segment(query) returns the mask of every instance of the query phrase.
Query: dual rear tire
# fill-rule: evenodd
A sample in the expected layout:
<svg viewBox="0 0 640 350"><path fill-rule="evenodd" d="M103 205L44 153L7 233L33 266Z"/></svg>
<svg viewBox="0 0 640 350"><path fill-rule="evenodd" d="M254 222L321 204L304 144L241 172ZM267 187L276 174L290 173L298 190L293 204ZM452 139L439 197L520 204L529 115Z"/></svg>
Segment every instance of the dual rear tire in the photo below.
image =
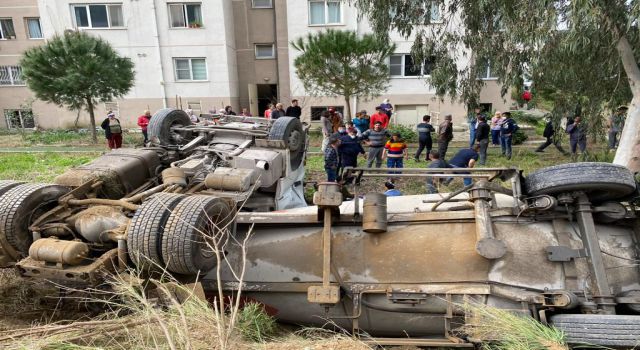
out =
<svg viewBox="0 0 640 350"><path fill-rule="evenodd" d="M215 242L220 242L226 238L233 222L234 208L225 200L217 197L197 195L189 196L173 194L157 194L146 200L136 212L129 225L127 240L130 255L135 265L142 270L148 273L161 273L165 271L182 275L204 275L216 266Z"/></svg>

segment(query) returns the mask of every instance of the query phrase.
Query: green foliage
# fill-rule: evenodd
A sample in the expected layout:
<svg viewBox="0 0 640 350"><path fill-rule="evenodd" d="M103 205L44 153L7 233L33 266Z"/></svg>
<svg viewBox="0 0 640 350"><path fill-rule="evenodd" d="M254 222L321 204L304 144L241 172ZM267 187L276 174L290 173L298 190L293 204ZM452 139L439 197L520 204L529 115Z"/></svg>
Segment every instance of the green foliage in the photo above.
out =
<svg viewBox="0 0 640 350"><path fill-rule="evenodd" d="M531 76L537 87L533 96L542 95L542 100L554 100L558 97L575 101L586 99L592 107L589 112L595 118L616 105L628 103L631 97L630 86L624 69L637 69L637 62L640 55L640 35L637 22L640 5L639 0L579 0L575 1L509 0L484 1L470 0L423 0L401 1L375 0L349 0L369 19L377 35L386 36L393 29L408 39L415 38L412 53L415 61L420 62L426 58L432 60L432 73L427 79L440 96L448 95L459 98L470 106L478 103L480 90L484 83L478 77L489 64L492 73L502 85L504 95L509 87L517 86L520 98L523 75ZM635 68L622 67L621 53L631 50L636 59ZM431 24L431 6L439 7L443 24ZM628 40L629 47L618 46L622 39ZM470 59L459 59L460 50L464 50L462 55ZM558 30L559 23L567 30Z"/></svg>
<svg viewBox="0 0 640 350"><path fill-rule="evenodd" d="M49 131L37 131L30 133L21 133L22 139L32 145L67 144L80 141L88 141L89 133L64 130L51 130Z"/></svg>
<svg viewBox="0 0 640 350"><path fill-rule="evenodd" d="M121 57L105 40L92 36L85 32L66 32L61 36L55 36L44 45L35 47L26 51L20 63L26 83L39 99L72 109L86 108L89 112L93 126L94 125L93 106L100 101L105 102L122 96L128 92L134 83L134 65L130 59ZM95 141L95 129L92 133Z"/></svg>
<svg viewBox="0 0 640 350"><path fill-rule="evenodd" d="M522 144L528 139L528 135L521 129L519 129L513 134L513 138L512 139L513 145L518 145Z"/></svg>
<svg viewBox="0 0 640 350"><path fill-rule="evenodd" d="M389 125L388 131L393 134L394 133L398 132L401 134L401 138L406 142L417 142L418 140L418 136L416 131L412 128L402 125L398 124L396 125Z"/></svg>
<svg viewBox="0 0 640 350"><path fill-rule="evenodd" d="M8 179L25 181L44 182L50 182L58 175L70 168L76 166L86 163L96 157L97 153L30 153L2 153L0 156L0 179Z"/></svg>
<svg viewBox="0 0 640 350"><path fill-rule="evenodd" d="M266 313L263 306L258 303L252 302L245 305L240 311L238 315L237 328L245 339L255 342L265 342L269 337L273 336L277 329L277 325L275 319Z"/></svg>
<svg viewBox="0 0 640 350"><path fill-rule="evenodd" d="M347 102L352 96L369 97L376 96L385 91L388 85L389 69L385 60L395 51L395 46L386 39L382 39L370 34L359 35L352 31L329 30L309 34L292 41L291 46L302 53L294 61L296 73L303 83L304 88L313 95L344 96ZM346 117L351 117L348 101Z"/></svg>

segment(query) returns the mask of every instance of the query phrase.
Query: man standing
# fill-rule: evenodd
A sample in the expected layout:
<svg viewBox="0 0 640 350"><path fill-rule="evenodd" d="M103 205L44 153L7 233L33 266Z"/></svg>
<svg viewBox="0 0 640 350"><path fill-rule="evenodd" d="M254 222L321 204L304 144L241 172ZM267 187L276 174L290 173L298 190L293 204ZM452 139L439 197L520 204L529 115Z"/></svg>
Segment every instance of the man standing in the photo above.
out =
<svg viewBox="0 0 640 350"><path fill-rule="evenodd" d="M476 141L476 132L477 118L481 115L480 112L480 108L476 107L473 112L468 114L467 117L468 124L469 128L470 138L470 146L471 148Z"/></svg>
<svg viewBox="0 0 640 350"><path fill-rule="evenodd" d="M515 121L511 117L511 112L505 112L501 115L503 115L504 119L501 126L501 135L502 155L506 156L507 159L510 160L512 156L512 138L513 134L516 130L516 125Z"/></svg>
<svg viewBox="0 0 640 350"><path fill-rule="evenodd" d="M617 110L608 120L607 127L608 125L608 139L609 149L613 149L617 148L618 142L618 136L622 131L624 127L625 123L625 115L627 107L623 106L619 106Z"/></svg>
<svg viewBox="0 0 640 350"><path fill-rule="evenodd" d="M297 98L292 100L292 105L287 108L286 111L286 116L294 117L300 119L301 113L301 107L299 107Z"/></svg>
<svg viewBox="0 0 640 350"><path fill-rule="evenodd" d="M144 138L143 145L147 146L146 145L148 142L148 135L147 130L148 126L151 116L151 114L149 110L145 110L143 115L139 116L137 123L137 125L141 127L141 130Z"/></svg>
<svg viewBox="0 0 640 350"><path fill-rule="evenodd" d="M429 161L429 156L431 152L432 148L432 140L431 133L436 131L430 123L431 116L427 115L423 115L423 122L417 125L417 130L419 137L419 147L415 155L415 161L418 162L420 161L420 155L426 147L426 156L425 161Z"/></svg>
<svg viewBox="0 0 640 350"><path fill-rule="evenodd" d="M555 131L551 117L546 117L546 123L545 128L543 132L543 136L547 140L537 148L534 152L544 152L545 148L552 144L554 144L557 149L564 155L569 155L562 147L560 143L560 138L556 135Z"/></svg>
<svg viewBox="0 0 640 350"><path fill-rule="evenodd" d="M272 110L271 115L271 119L278 119L279 117L283 117L286 115L286 111L285 111L282 103L277 103L274 110Z"/></svg>
<svg viewBox="0 0 640 350"><path fill-rule="evenodd" d="M383 110L381 106L377 106L375 107L376 111L377 112L370 116L370 128L373 128L375 123L380 122L382 126L383 129L387 129L389 122L389 116L383 112Z"/></svg>
<svg viewBox="0 0 640 350"><path fill-rule="evenodd" d="M357 167L357 158L359 154L365 154L364 150L357 135L356 129L355 128L351 130L347 130L347 135L340 135L340 144L338 150L341 162L341 167Z"/></svg>
<svg viewBox="0 0 640 350"><path fill-rule="evenodd" d="M438 134L438 152L440 156L440 159L445 160L448 146L453 137L452 120L452 116L449 114L444 117L444 121L439 125Z"/></svg>
<svg viewBox="0 0 640 350"><path fill-rule="evenodd" d="M382 123L378 121L374 124L373 129L368 130L362 134L363 140L366 140L369 147L367 162L367 167L371 167L375 159L376 164L376 168L380 168L382 163L382 159L383 151L385 145L389 134L387 130L382 128Z"/></svg>
<svg viewBox="0 0 640 350"><path fill-rule="evenodd" d="M461 149L449 162L450 168L474 168L475 164L479 157L478 153L480 146L477 144L472 147L473 148ZM464 186L468 186L472 184L472 178L463 178ZM447 181L449 182L454 178L451 178Z"/></svg>
<svg viewBox="0 0 640 350"><path fill-rule="evenodd" d="M478 143L479 147L479 161L480 165L485 165L487 156L487 150L489 143L490 126L487 123L484 115L478 115L478 123L476 129L476 139Z"/></svg>
<svg viewBox="0 0 640 350"><path fill-rule="evenodd" d="M577 160L577 148L579 147L584 161L586 158L586 146L587 138L586 129L585 125L581 121L581 117L576 115L572 123L567 126L566 131L570 136L570 145L572 158L573 162Z"/></svg>

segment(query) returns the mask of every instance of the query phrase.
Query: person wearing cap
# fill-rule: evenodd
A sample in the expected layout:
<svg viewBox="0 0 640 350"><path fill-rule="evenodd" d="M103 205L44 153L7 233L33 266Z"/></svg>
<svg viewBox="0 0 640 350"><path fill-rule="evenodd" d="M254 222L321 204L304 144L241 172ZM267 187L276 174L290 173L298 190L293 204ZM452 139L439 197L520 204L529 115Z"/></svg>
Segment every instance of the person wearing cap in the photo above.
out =
<svg viewBox="0 0 640 350"><path fill-rule="evenodd" d="M613 149L617 148L619 139L618 140L618 135L621 134L625 124L625 114L627 110L627 106L620 106L613 115L609 118L607 123L608 131L608 143L609 149Z"/></svg>
<svg viewBox="0 0 640 350"><path fill-rule="evenodd" d="M440 156L440 159L445 160L449 144L453 138L452 116L449 114L444 117L444 121L439 125L438 132L438 152Z"/></svg>
<svg viewBox="0 0 640 350"><path fill-rule="evenodd" d="M108 146L111 150L121 148L122 146L122 129L120 121L115 116L114 112L109 111L105 120L101 123L101 127L105 132L105 136L107 140Z"/></svg>
<svg viewBox="0 0 640 350"><path fill-rule="evenodd" d="M402 139L400 133L397 132L392 135L391 139L385 144L382 158L387 160L387 168L403 168L403 159L407 157L408 155L406 142ZM389 174L396 174L401 172L396 172L390 171Z"/></svg>
<svg viewBox="0 0 640 350"><path fill-rule="evenodd" d="M286 108L286 116L294 117L300 119L301 115L301 108L298 104L298 100L296 99L291 100L292 105Z"/></svg>
<svg viewBox="0 0 640 350"><path fill-rule="evenodd" d="M391 180L388 181L386 181L384 185L386 189L387 190L383 193L387 196L402 196L402 192L395 188L395 183Z"/></svg>
<svg viewBox="0 0 640 350"><path fill-rule="evenodd" d="M375 107L376 111L377 112L370 116L370 128L373 128L376 122L380 122L382 126L383 129L387 129L389 122L389 116L385 113L384 112L381 106L377 106Z"/></svg>
<svg viewBox="0 0 640 350"><path fill-rule="evenodd" d="M137 125L140 126L142 133L144 138L143 145L146 145L148 142L148 135L147 130L149 122L151 118L151 114L149 110L145 110L143 114L144 115L139 116L138 120L137 121Z"/></svg>
<svg viewBox="0 0 640 350"><path fill-rule="evenodd" d="M380 168L382 163L382 157L385 144L390 135L387 130L382 128L382 124L379 120L374 124L373 128L366 131L362 134L362 139L365 140L369 148L367 160L367 167L369 168L373 165L374 159L376 164L376 168Z"/></svg>
<svg viewBox="0 0 640 350"><path fill-rule="evenodd" d="M370 120L368 115L367 114L366 110L363 110L357 113L356 113L355 117L353 121L354 126L358 129L360 133L364 133L366 131L370 128Z"/></svg>

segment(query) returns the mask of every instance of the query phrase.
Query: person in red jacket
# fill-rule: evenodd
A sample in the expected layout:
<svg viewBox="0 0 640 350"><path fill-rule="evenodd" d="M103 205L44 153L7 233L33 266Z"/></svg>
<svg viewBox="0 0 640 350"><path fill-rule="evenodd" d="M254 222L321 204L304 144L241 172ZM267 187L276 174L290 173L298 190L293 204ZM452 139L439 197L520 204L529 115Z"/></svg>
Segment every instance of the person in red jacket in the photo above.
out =
<svg viewBox="0 0 640 350"><path fill-rule="evenodd" d="M137 123L138 126L140 126L143 134L144 138L143 144L146 145L148 142L148 136L147 129L149 122L151 118L151 114L149 110L145 110L143 115L139 116Z"/></svg>
<svg viewBox="0 0 640 350"><path fill-rule="evenodd" d="M376 122L380 122L382 127L382 129L387 129L389 122L389 117L384 111L381 106L377 106L375 107L376 111L377 112L370 116L370 127L372 130Z"/></svg>

